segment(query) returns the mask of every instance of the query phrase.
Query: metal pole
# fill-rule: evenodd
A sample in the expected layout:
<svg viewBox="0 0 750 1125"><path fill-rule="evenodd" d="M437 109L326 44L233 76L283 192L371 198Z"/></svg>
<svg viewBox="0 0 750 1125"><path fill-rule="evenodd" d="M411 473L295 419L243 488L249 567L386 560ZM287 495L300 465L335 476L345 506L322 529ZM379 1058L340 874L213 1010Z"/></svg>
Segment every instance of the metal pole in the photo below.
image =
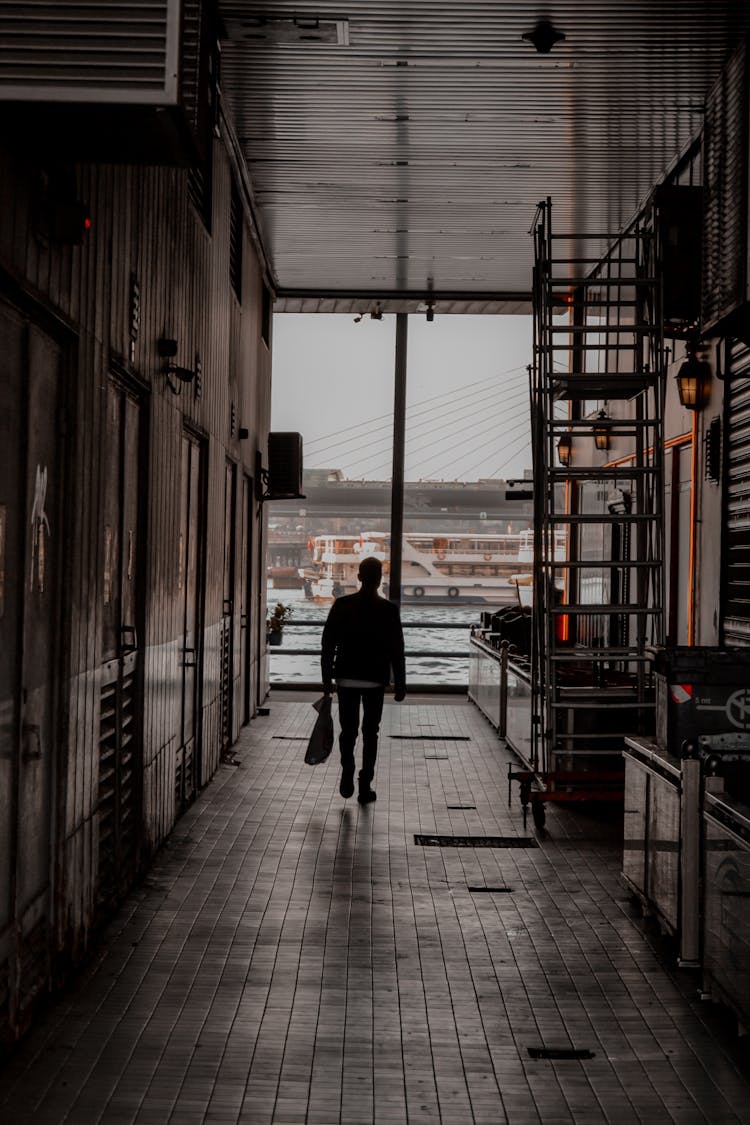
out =
<svg viewBox="0 0 750 1125"><path fill-rule="evenodd" d="M396 319L393 437L390 550L389 599L397 604L401 602L402 546L404 501L404 476L405 442L408 313L398 313Z"/></svg>

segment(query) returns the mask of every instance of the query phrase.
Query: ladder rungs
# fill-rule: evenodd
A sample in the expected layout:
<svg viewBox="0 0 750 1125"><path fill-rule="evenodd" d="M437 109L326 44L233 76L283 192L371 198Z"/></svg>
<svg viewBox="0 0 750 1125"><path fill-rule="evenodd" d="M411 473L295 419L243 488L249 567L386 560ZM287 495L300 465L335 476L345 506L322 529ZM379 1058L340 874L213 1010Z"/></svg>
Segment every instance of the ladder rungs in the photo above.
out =
<svg viewBox="0 0 750 1125"><path fill-rule="evenodd" d="M547 347L551 348L553 352L562 353L567 353L571 351L608 351L606 352L634 350L638 345L638 342L620 343L607 342L593 343L582 343L577 341L573 343L565 344L555 342L548 346L540 345L544 349Z"/></svg>
<svg viewBox="0 0 750 1125"><path fill-rule="evenodd" d="M621 231L600 233L559 233L551 231L546 232L546 238L551 241L566 240L596 240L607 239L612 245L618 245L623 242L636 241L652 241L655 237L654 232L643 230L626 234Z"/></svg>
<svg viewBox="0 0 750 1125"><path fill-rule="evenodd" d="M566 265L591 264L595 266L602 263L601 255L597 257L557 257L553 260L548 258L545 264L552 267ZM617 258L617 265L639 265L639 259L632 257Z"/></svg>
<svg viewBox="0 0 750 1125"><path fill-rule="evenodd" d="M578 335L587 333L602 334L622 334L626 333L642 335L651 333L653 329L646 325L552 325L548 326L548 331L555 333L562 333Z"/></svg>
<svg viewBox="0 0 750 1125"><path fill-rule="evenodd" d="M550 607L546 611L553 616L577 616L598 615L613 616L638 615L659 616L664 611L659 607L644 608L635 603L629 603L614 605L607 603L586 604L580 603L573 603Z"/></svg>
<svg viewBox="0 0 750 1125"><path fill-rule="evenodd" d="M597 665L604 661L649 663L652 659L649 655L636 654L624 649L574 649L564 653L548 653L549 660L556 663L570 663L579 660L585 660Z"/></svg>
<svg viewBox="0 0 750 1125"><path fill-rule="evenodd" d="M601 424L596 417L584 419L547 418L545 424L551 429L560 429L564 428L579 429L590 429ZM610 428L609 432L614 433L618 436L627 436L630 429L655 428L659 421L653 417L646 419L635 419L623 420L616 424L616 428Z"/></svg>
<svg viewBox="0 0 750 1125"><path fill-rule="evenodd" d="M545 520L549 524L601 524L606 525L614 523L631 523L658 522L657 517L653 514L613 513L603 514L571 514L567 513L563 514L548 513Z"/></svg>
<svg viewBox="0 0 750 1125"><path fill-rule="evenodd" d="M595 569L599 568L610 569L639 569L650 568L657 569L662 565L660 561L632 560L570 560L562 561L550 560L542 556L544 566L562 570L569 569Z"/></svg>
<svg viewBox="0 0 750 1125"><path fill-rule="evenodd" d="M608 700L600 703L594 702L588 699L580 699L581 706L585 707L587 711L606 710L638 710L652 705L648 703L635 701L622 701ZM550 704L553 710L572 710L571 704L562 701ZM600 694L603 689L593 688L590 691Z"/></svg>
<svg viewBox="0 0 750 1125"><path fill-rule="evenodd" d="M641 303L635 299L629 299L619 298L614 301L603 299L589 299L579 300L571 299L569 294L557 298L553 298L551 302L555 308L561 308L569 309L605 308L610 309L615 307L620 308L635 308Z"/></svg>
<svg viewBox="0 0 750 1125"><path fill-rule="evenodd" d="M652 275L633 278L583 278L566 276L566 277L546 277L544 283L547 289L563 285L579 287L584 285L589 286L618 286L626 288L647 285L654 285L660 280Z"/></svg>
<svg viewBox="0 0 750 1125"><path fill-rule="evenodd" d="M624 480L639 476L651 474L657 472L656 466L645 466L635 467L631 469L614 467L609 469L595 466L585 468L571 469L560 469L552 468L548 471L552 477L562 480L581 480L592 481L593 479Z"/></svg>

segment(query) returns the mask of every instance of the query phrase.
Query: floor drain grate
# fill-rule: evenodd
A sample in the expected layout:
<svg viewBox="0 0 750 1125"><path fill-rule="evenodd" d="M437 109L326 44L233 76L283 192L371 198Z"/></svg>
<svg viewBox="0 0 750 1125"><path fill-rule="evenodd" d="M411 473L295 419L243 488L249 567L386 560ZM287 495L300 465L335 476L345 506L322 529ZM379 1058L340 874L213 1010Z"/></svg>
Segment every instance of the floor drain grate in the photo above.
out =
<svg viewBox="0 0 750 1125"><path fill-rule="evenodd" d="M272 740L293 741L309 741L309 736L283 736L275 735L277 736L272 736Z"/></svg>
<svg viewBox="0 0 750 1125"><path fill-rule="evenodd" d="M531 837L479 836L428 834L414 834L414 844L422 846L484 848L523 848L538 847L537 841Z"/></svg>
<svg viewBox="0 0 750 1125"><path fill-rule="evenodd" d="M449 755L430 755L424 754L424 760L430 761L435 760L440 761L445 760L449 760Z"/></svg>
<svg viewBox="0 0 750 1125"><path fill-rule="evenodd" d="M445 807L449 810L476 810L477 806L472 804L455 804L453 805L448 805Z"/></svg>
<svg viewBox="0 0 750 1125"><path fill-rule="evenodd" d="M561 1048L538 1048L528 1047L528 1055L533 1059L558 1060L583 1060L595 1058L595 1053L587 1049Z"/></svg>
<svg viewBox="0 0 750 1125"><path fill-rule="evenodd" d="M467 885L467 890L472 893L514 893L514 888L505 886Z"/></svg>
<svg viewBox="0 0 750 1125"><path fill-rule="evenodd" d="M439 741L466 742L472 741L470 736L466 736L439 734L433 734L429 735L423 734L393 734L389 737L394 740L416 740Z"/></svg>

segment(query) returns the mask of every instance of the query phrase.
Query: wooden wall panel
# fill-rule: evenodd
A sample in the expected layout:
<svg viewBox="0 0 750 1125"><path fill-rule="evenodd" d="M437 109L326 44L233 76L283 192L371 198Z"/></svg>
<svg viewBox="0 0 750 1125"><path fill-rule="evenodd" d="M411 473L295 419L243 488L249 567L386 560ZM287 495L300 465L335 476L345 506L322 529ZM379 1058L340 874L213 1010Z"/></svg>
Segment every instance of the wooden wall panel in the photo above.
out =
<svg viewBox="0 0 750 1125"><path fill-rule="evenodd" d="M65 534L64 658L61 673L62 711L58 807L59 835L51 858L56 875L55 955L76 959L84 953L96 923L100 805L100 701L103 679L103 608L106 542L102 520L103 441L108 381L113 372L139 396L146 443L141 466L142 562L144 598L140 647L142 689L137 703L141 737L139 845L145 860L169 833L175 818L175 762L181 735L183 637L179 592L181 444L185 424L202 437L205 451L203 635L199 735L199 783L209 781L222 753L220 680L225 466L228 458L237 466L236 559L240 557L242 473L253 474L255 448L265 450L270 414L270 351L260 339L263 274L245 218L241 304L231 288L229 272L229 209L233 166L223 141L216 138L211 225L208 231L188 197L185 169L84 165L71 169L79 198L89 204L92 225L81 246L55 244L47 237L39 210L40 186L50 171L6 149L0 149L0 294L20 306L30 319L58 323L71 337L66 409L68 516ZM254 503L249 564L255 586L250 607L251 654L248 671L255 685L259 674L257 612L264 570L258 551L259 506ZM157 346L160 337L177 340L176 364L192 370L198 353L202 366L202 389L179 382L180 394L170 392ZM235 573L234 647L231 677L236 699L233 733L238 731L241 712L239 592L246 577L238 564ZM131 334L131 276L140 287L140 326L135 340ZM239 441L239 426L250 431L247 440Z"/></svg>

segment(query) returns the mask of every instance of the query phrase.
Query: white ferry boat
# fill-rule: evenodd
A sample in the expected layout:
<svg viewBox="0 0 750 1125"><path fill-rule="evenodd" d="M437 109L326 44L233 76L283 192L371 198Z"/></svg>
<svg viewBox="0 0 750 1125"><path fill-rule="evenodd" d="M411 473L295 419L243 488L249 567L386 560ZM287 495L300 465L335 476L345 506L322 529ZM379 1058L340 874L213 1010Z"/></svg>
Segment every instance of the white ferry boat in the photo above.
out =
<svg viewBox="0 0 750 1125"><path fill-rule="evenodd" d="M403 536L402 559L402 601L440 603L466 602L498 605L519 600L517 580L531 575L531 559L527 560L529 533L482 534L462 533L447 535L407 531ZM330 534L315 536L312 541L313 566L307 575L306 593L316 601L328 601L358 589L357 572L360 560L372 555L382 560L384 573L383 589L387 593L389 569L390 536L383 532L367 532L359 535Z"/></svg>

